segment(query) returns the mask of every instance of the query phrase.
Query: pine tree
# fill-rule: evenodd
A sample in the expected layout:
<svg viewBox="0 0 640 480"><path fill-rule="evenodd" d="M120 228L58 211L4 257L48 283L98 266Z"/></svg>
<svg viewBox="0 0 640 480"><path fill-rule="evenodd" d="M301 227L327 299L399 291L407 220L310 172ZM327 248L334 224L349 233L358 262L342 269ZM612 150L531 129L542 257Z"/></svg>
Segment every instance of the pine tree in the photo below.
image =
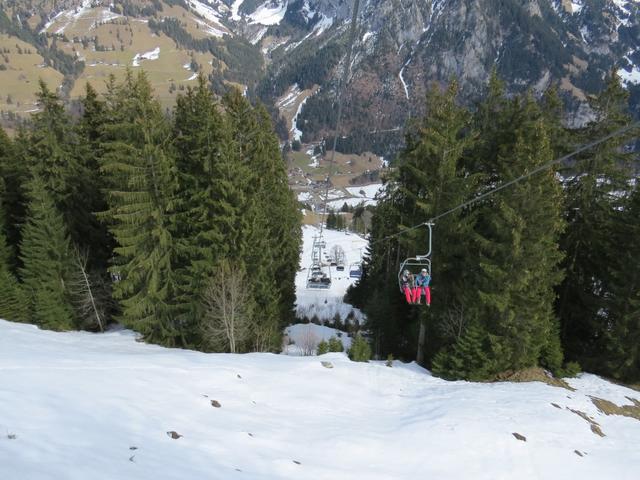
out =
<svg viewBox="0 0 640 480"><path fill-rule="evenodd" d="M116 255L111 270L120 280L113 285L114 296L120 303L122 323L142 333L147 340L168 345L182 345L186 344L180 322L185 307L177 302L177 282L174 268L176 245L171 233L174 220L172 212L175 181L173 152L170 147L170 131L159 104L151 97L151 86L142 72L134 79L130 71L124 83L109 100L110 106L108 115L112 117L105 131L105 152L103 169L107 176L109 209L103 214L118 245L114 251Z"/></svg>
<svg viewBox="0 0 640 480"><path fill-rule="evenodd" d="M5 232L5 217L1 201L0 204L0 293L0 318L17 321L28 321L28 302L21 287L17 281L10 268L13 258L13 251L7 244ZM4 183L0 177L0 196L4 195Z"/></svg>
<svg viewBox="0 0 640 480"><path fill-rule="evenodd" d="M79 170L73 151L78 142L73 130L69 116L65 112L61 101L55 93L48 89L47 85L41 81L40 90L37 95L39 106L43 110L33 115L33 125L30 132L27 151L31 172L34 176L38 176L45 184L58 209L65 215L68 225L72 224L74 219L73 212L82 204L82 200L74 195L75 183L79 175Z"/></svg>
<svg viewBox="0 0 640 480"><path fill-rule="evenodd" d="M446 379L456 379L463 378L468 380L477 381L487 379L491 372L496 370L488 353L490 349L489 338L486 333L486 329L475 323L466 329L464 334L455 344L440 351L434 358L432 367L433 373Z"/></svg>
<svg viewBox="0 0 640 480"><path fill-rule="evenodd" d="M556 320L553 311L554 287L563 279L558 265L562 258L558 245L558 239L563 227L561 204L561 190L554 171L550 170L513 185L488 199L486 205L478 209L479 216L474 241L478 247L478 270L475 278L477 297L472 303L480 321L491 339L489 357L494 368L501 370L524 368L542 363L555 370L561 366ZM494 136L489 132L481 132L496 150L485 158L487 175L502 184L551 160L553 156L542 110L530 97L512 99L495 118ZM485 152L490 153L492 148L486 148ZM495 186L492 180L488 188Z"/></svg>
<svg viewBox="0 0 640 480"><path fill-rule="evenodd" d="M243 189L237 186L238 180L245 182L246 175L234 170L230 130L204 81L200 76L198 88L194 89L189 88L184 96L179 96L176 104L173 129L178 179L176 195L176 235L181 268L181 291L191 305L191 322L198 318L198 305L203 286L212 278L221 259L231 257L231 252L236 251L240 236L237 225L244 206Z"/></svg>
<svg viewBox="0 0 640 480"><path fill-rule="evenodd" d="M26 294L29 298L30 318L32 322L45 328L57 330L68 330L74 327L73 309L69 299L66 283L71 270L70 241L62 214L57 209L44 181L36 175L30 184L28 216L28 220L24 228L20 248L23 267L19 270Z"/></svg>
<svg viewBox="0 0 640 480"><path fill-rule="evenodd" d="M563 344L570 359L579 361L584 368L600 372L604 361L609 355L607 344L609 326L606 317L607 304L612 282L610 265L615 262L620 253L618 246L612 242L611 232L616 229L618 213L624 204L629 188L627 181L630 175L629 168L632 154L622 148L634 134L630 132L626 135L615 137L576 157L575 167L567 174L568 178L565 184L566 197L567 227L560 244L567 255L564 264L566 275L564 282L558 289L558 309L561 320ZM574 136L576 143L583 143L600 138L630 123L631 119L628 112L628 93L621 85L615 72L609 79L605 89L590 104L597 118Z"/></svg>
<svg viewBox="0 0 640 480"><path fill-rule="evenodd" d="M28 164L25 158L24 152L28 143L26 132L22 127L18 131L16 137L13 141L8 137L4 130L0 127L0 176L4 181L4 186L0 200L4 208L6 241L8 246L12 251L9 261L10 268L15 272L16 264L16 251L20 241L20 227L24 222L26 205L28 201L26 185L29 177Z"/></svg>
<svg viewBox="0 0 640 480"><path fill-rule="evenodd" d="M77 174L73 179L73 195L75 224L74 243L84 251L88 252L88 268L101 273L105 272L113 249L113 240L109 234L106 225L97 218L97 213L107 210L107 203L104 193L106 185L104 175L100 168L102 162L103 150L102 146L104 131L107 121L107 110L105 102L98 99L98 94L91 85L87 82L85 96L81 99L82 115L78 123L73 127L78 143L74 148L73 152L77 165Z"/></svg>
<svg viewBox="0 0 640 480"><path fill-rule="evenodd" d="M253 227L249 227L243 247L253 289L256 293L256 301L262 313L260 321L266 331L276 332L293 317L293 310L295 273L297 269L300 241L300 215L297 209L297 201L288 187L285 165L281 156L277 137L273 130L268 112L262 106L254 107L235 89L224 98L225 111L234 136L234 151L239 165L245 168L249 175L246 191L248 205L246 218ZM276 335L272 333L273 347L277 347Z"/></svg>
<svg viewBox="0 0 640 480"><path fill-rule="evenodd" d="M433 257L433 296L437 297L428 313L408 306L398 291L397 270L402 259L425 254L429 248L427 227L408 232L397 240L375 244L371 250L365 276L360 282L360 290L371 292L371 304L365 308L368 314L368 324L382 350L376 354L385 355L390 352L400 356L414 356L421 327L428 342L419 350L421 361L428 363L431 357L442 345L438 326L451 304L461 302L468 294L469 263L473 256L468 239L474 222L473 215L461 212L438 222L434 230ZM377 208L373 220L372 241L428 220L468 199L478 182L477 176L469 173L467 153L476 140L470 124L470 114L457 104L457 85L454 81L444 92L437 87L432 88L427 97L427 116L411 127L406 140L406 147L399 157L397 175L388 186L386 195ZM397 345L405 345L405 350L399 350Z"/></svg>
<svg viewBox="0 0 640 480"><path fill-rule="evenodd" d="M608 267L609 275L609 295L607 299L605 312L607 327L604 332L605 354L597 371L627 382L640 382L640 242L640 188L637 184L624 208L617 213L611 234L611 243L614 247L615 252L612 256Z"/></svg>

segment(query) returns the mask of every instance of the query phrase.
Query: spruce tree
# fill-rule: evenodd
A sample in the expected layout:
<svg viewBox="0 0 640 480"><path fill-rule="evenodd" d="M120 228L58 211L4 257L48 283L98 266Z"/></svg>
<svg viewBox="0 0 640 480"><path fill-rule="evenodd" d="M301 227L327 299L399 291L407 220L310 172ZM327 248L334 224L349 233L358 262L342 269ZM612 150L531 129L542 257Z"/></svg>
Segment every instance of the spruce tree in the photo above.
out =
<svg viewBox="0 0 640 480"><path fill-rule="evenodd" d="M38 176L45 184L58 209L64 214L69 224L74 220L73 213L83 200L74 195L74 189L79 173L77 162L73 151L78 142L73 130L69 116L65 112L60 98L41 81L40 90L37 95L39 105L42 110L33 116L33 125L30 132L27 152L31 172L34 176Z"/></svg>
<svg viewBox="0 0 640 480"><path fill-rule="evenodd" d="M175 169L172 149L170 147L170 131L159 104L152 98L151 86L143 72L135 78L128 72L126 80L110 99L109 120L105 132L103 170L107 176L109 209L103 215L117 244L112 272L118 280L113 287L114 296L119 302L121 310L120 318L125 325L142 333L147 340L168 345L181 345L186 344L180 322L185 307L177 301L177 283L174 268L176 246L172 233L174 218L172 212L175 187Z"/></svg>
<svg viewBox="0 0 640 480"><path fill-rule="evenodd" d="M107 230L106 225L98 219L97 212L105 211L107 207L105 195L105 177L100 168L102 163L103 149L102 145L105 127L107 122L107 110L105 102L98 99L98 95L91 84L87 83L84 97L80 100L82 107L82 114L74 129L78 143L73 152L77 165L77 174L73 179L74 217L75 231L74 242L89 253L88 258L88 267L103 274L106 270L108 261L111 256L113 247L113 241Z"/></svg>
<svg viewBox="0 0 640 480"><path fill-rule="evenodd" d="M4 186L0 200L4 208L6 241L8 246L12 251L9 261L10 268L15 271L17 261L16 254L20 239L20 226L24 224L26 204L28 203L26 186L29 178L28 162L26 160L25 150L28 144L27 134L24 128L19 128L16 137L13 141L9 138L5 131L0 127L0 176L4 181Z"/></svg>
<svg viewBox="0 0 640 480"><path fill-rule="evenodd" d="M577 156L574 167L567 171L565 184L566 198L565 205L567 228L560 242L566 255L564 265L566 276L564 282L558 289L558 301L557 306L561 320L563 344L570 359L579 361L584 368L594 371L602 371L603 362L609 357L608 339L609 323L606 317L607 304L613 282L620 281L610 277L610 265L616 262L621 251L613 241L611 232L617 229L619 212L623 207L629 188L628 181L632 154L623 148L635 132L630 132L626 135L615 137ZM631 120L628 111L628 93L621 85L615 72L608 80L606 87L597 97L590 100L590 104L597 118L574 136L575 143L584 143L600 138L629 124Z"/></svg>
<svg viewBox="0 0 640 480"><path fill-rule="evenodd" d="M557 241L564 225L561 208L561 188L553 170L548 170L513 185L489 198L484 206L479 207L474 242L478 248L477 262L479 268L474 276L476 297L472 302L472 307L489 336L491 349L488 353L493 367L498 370L517 369L542 364L556 370L560 368L562 358L557 339L557 327L553 309L554 288L563 278L558 263L562 258ZM553 155L542 111L533 99L528 96L511 100L497 115L493 135L489 132L481 132L482 138L493 144L494 153L485 157L487 176L501 183L511 180L552 159ZM495 184L491 181L486 188L494 188ZM491 148L485 148L485 152L491 152Z"/></svg>
<svg viewBox="0 0 640 480"><path fill-rule="evenodd" d="M30 321L44 328L58 330L68 330L74 327L73 309L69 299L69 294L66 283L72 268L70 254L70 242L63 216L57 209L46 184L38 175L29 184L29 204L27 222L24 226L20 248L20 253L23 266L20 270L20 276L24 286L24 290L29 299Z"/></svg>
<svg viewBox="0 0 640 480"><path fill-rule="evenodd" d="M28 302L21 287L10 268L13 258L13 251L7 243L5 232L5 217L1 201L0 203L0 293L0 318L17 321L28 321ZM4 192L4 182L0 178L0 197Z"/></svg>
<svg viewBox="0 0 640 480"><path fill-rule="evenodd" d="M603 339L605 354L600 365L595 371L629 382L640 382L640 241L640 187L636 184L635 188L622 210L618 210L611 234L611 244L613 252L608 267L609 293L605 307L601 313L607 325Z"/></svg>
<svg viewBox="0 0 640 480"><path fill-rule="evenodd" d="M273 131L268 113L262 106L254 107L237 91L233 91L224 98L225 111L234 137L234 154L240 167L248 174L245 192L248 203L246 219L248 227L242 248L246 259L252 288L256 293L255 300L262 314L258 327L271 334L273 346L276 346L276 332L292 318L293 310L295 273L297 269L300 240L300 218L295 198L287 185L286 169L280 153L277 137Z"/></svg>
<svg viewBox="0 0 640 480"><path fill-rule="evenodd" d="M447 340L439 335L439 324L452 306L469 296L469 265L473 258L469 240L474 217L465 211L438 221L434 229L432 258L433 292L434 301L428 312L408 305L398 290L397 279L399 262L405 258L425 254L429 248L427 227L423 227L407 232L396 240L376 244L371 250L366 273L360 284L363 291L373 291L371 303L366 309L370 328L377 338L375 343L383 348L377 355L415 356L420 327L428 342L420 350L421 361L429 363L431 357ZM478 182L477 176L469 173L467 153L475 142L475 136L470 126L471 115L457 103L457 85L454 81L444 92L434 85L427 97L427 116L412 125L406 140L406 147L399 157L397 175L388 186L387 193L376 209L373 221L372 241L428 220L468 199ZM398 350L398 345L404 346L403 350Z"/></svg>

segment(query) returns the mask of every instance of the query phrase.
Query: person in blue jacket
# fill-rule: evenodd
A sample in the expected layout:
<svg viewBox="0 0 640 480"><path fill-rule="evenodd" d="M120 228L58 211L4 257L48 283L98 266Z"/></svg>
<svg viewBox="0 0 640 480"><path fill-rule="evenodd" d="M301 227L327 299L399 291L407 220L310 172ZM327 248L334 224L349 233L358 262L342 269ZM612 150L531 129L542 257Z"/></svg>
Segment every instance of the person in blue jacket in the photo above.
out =
<svg viewBox="0 0 640 480"><path fill-rule="evenodd" d="M429 307L431 302L430 284L431 276L427 274L427 270L423 268L420 274L415 277L415 285L413 293L413 304L421 304L421 298L423 291L426 298L426 303Z"/></svg>

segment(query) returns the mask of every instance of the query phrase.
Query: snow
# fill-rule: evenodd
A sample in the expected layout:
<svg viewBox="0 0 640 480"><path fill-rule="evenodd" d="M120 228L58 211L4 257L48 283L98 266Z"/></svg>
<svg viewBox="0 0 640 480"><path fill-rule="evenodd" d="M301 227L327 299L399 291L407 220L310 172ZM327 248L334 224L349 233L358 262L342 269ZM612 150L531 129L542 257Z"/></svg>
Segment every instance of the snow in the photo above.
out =
<svg viewBox="0 0 640 480"><path fill-rule="evenodd" d="M630 72L624 69L618 69L617 73L621 80L624 85L627 86L631 84L635 85L640 84L640 66L634 66Z"/></svg>
<svg viewBox="0 0 640 480"><path fill-rule="evenodd" d="M358 235L332 230L323 230L323 237L326 242L325 252L329 254L333 246L337 245L341 246L345 253L345 270L341 272L334 267L330 267L332 280L331 287L325 290L314 290L306 288L308 269L311 263L311 257L313 242L313 237L319 234L319 229L313 226L303 226L303 247L300 259L300 269L296 276L296 313L299 318L311 318L315 315L322 321L331 320L338 312L343 320L353 311L356 320L360 321L364 319L363 314L357 309L342 301L348 287L356 283L357 279L349 277L349 264L361 261L361 254L365 251L368 241Z"/></svg>
<svg viewBox="0 0 640 480"><path fill-rule="evenodd" d="M249 17L251 19L250 24L259 24L267 26L279 24L285 16L288 5L288 0L269 0L258 7Z"/></svg>
<svg viewBox="0 0 640 480"><path fill-rule="evenodd" d="M235 21L240 21L241 17L238 13L240 7L244 1L245 0L234 0L234 1L231 7L231 19Z"/></svg>
<svg viewBox="0 0 640 480"><path fill-rule="evenodd" d="M571 3L572 13L580 13L583 8L583 1L581 0L572 0Z"/></svg>
<svg viewBox="0 0 640 480"><path fill-rule="evenodd" d="M381 183L376 183L368 185L351 187L345 188L351 195L363 198L375 199L376 195L384 189L384 185Z"/></svg>
<svg viewBox="0 0 640 480"><path fill-rule="evenodd" d="M145 60L158 60L160 52L160 47L156 47L155 49L144 53L135 55L132 61L132 67L140 67L140 61Z"/></svg>
<svg viewBox="0 0 640 480"><path fill-rule="evenodd" d="M91 9L93 0L83 0L80 6L76 7L60 12L47 22L40 33L47 32L49 28L59 21L65 22L53 33L58 34L63 34L68 27L74 24L87 12Z"/></svg>
<svg viewBox="0 0 640 480"><path fill-rule="evenodd" d="M410 57L400 70L398 75L403 87L405 94L406 98L409 99L409 92L408 87L403 77L403 73L404 69L408 66L411 60L411 58Z"/></svg>
<svg viewBox="0 0 640 480"><path fill-rule="evenodd" d="M189 6L202 17L205 19L220 25L220 13L210 6L200 1L196 0L188 0Z"/></svg>
<svg viewBox="0 0 640 480"><path fill-rule="evenodd" d="M620 404L624 396L640 399L639 393L588 374L570 381L576 392L539 383L486 383L448 382L434 377L417 365L394 362L390 369L383 362L351 363L344 354L332 353L318 358L267 354L211 354L140 344L128 330L102 334L42 332L33 326L0 321L0 478L39 480L185 479L324 480L332 479L411 480L418 478L491 480L500 479L538 480L543 479L636 480L640 463L640 422L631 418L600 414L587 395L595 393ZM583 411L601 425L605 438L593 434L588 423L567 408ZM166 435L173 430L183 436L175 440ZM526 436L526 442L515 440L513 432ZM325 368L319 360L331 362L332 368ZM213 408L211 400L219 401L221 408Z"/></svg>
<svg viewBox="0 0 640 480"><path fill-rule="evenodd" d="M297 196L298 201L304 203L309 201L313 199L313 195L309 192L299 192Z"/></svg>
<svg viewBox="0 0 640 480"><path fill-rule="evenodd" d="M287 92L282 98L278 100L277 105L280 109L289 107L295 104L298 98L301 93L300 89L297 83L291 86Z"/></svg>
<svg viewBox="0 0 640 480"><path fill-rule="evenodd" d="M321 341L327 341L333 337L340 339L346 352L351 346L352 339L345 332L322 325L310 324L297 324L290 326L285 329L285 333L292 344L284 346L284 353L288 355L303 355L311 350L316 353L317 344Z"/></svg>
<svg viewBox="0 0 640 480"><path fill-rule="evenodd" d="M376 205L376 202L372 200L366 199L359 197L355 198L351 197L335 200L328 202L329 208L336 210L342 208L345 203L351 207L356 207L360 205L365 205L363 206L372 205Z"/></svg>
<svg viewBox="0 0 640 480"><path fill-rule="evenodd" d="M302 136L302 131L298 129L297 124L297 120L306 102L310 96L305 97L299 104L296 112L292 120L292 124L291 131L293 139L300 141Z"/></svg>

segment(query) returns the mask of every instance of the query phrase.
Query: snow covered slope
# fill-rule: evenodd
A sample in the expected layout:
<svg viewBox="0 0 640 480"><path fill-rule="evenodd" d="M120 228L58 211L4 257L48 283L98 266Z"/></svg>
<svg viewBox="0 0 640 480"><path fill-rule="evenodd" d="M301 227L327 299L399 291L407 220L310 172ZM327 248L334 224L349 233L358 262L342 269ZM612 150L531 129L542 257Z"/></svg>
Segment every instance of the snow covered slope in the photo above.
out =
<svg viewBox="0 0 640 480"><path fill-rule="evenodd" d="M502 479L604 479L635 480L640 466L640 422L635 419L601 414L588 395L604 397L620 405L632 403L625 397L640 398L640 394L587 374L572 382L577 392L538 383L475 384L440 380L412 364L387 367L382 363L351 363L342 353L323 356L334 368L323 368L319 358L263 354L207 354L135 343L133 334L125 331L102 334L49 332L0 320L0 479L50 480L176 479L185 480L252 479L339 480L343 479L394 480L423 478L491 480ZM599 424L605 438L593 433L588 422L570 409L586 414ZM514 432L526 438L526 442L515 438Z"/></svg>
<svg viewBox="0 0 640 480"><path fill-rule="evenodd" d="M311 290L306 288L308 269L311 263L311 258L313 242L313 237L319 234L319 229L312 226L303 226L303 248L300 259L300 269L296 277L297 315L302 318L306 315L309 319L315 315L321 320L331 320L337 312L344 319L353 310L356 319L361 320L363 313L342 301L348 287L358 280L349 277L349 264L361 261L361 256L365 251L368 241L357 235L339 231L324 229L323 236L326 242L325 252L329 253L332 247L338 245L344 250L346 257L345 271L340 272L334 267L330 267L332 279L331 288L326 290Z"/></svg>

